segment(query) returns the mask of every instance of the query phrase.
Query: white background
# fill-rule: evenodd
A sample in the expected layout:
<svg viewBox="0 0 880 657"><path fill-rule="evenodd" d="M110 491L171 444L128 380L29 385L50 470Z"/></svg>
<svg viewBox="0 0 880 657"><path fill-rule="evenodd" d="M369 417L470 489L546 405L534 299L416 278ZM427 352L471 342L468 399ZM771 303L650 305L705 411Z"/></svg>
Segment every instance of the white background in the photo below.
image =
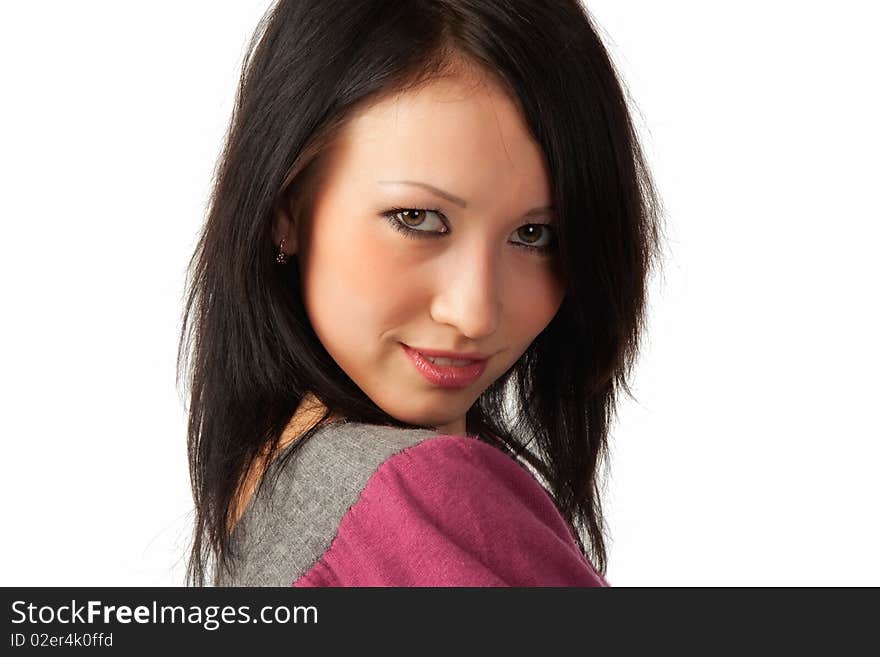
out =
<svg viewBox="0 0 880 657"><path fill-rule="evenodd" d="M614 429L612 475L608 483L610 583L618 585L880 585L878 504L877 335L878 162L877 13L870 3L645 1L597 0L588 3L638 106L636 117L666 208L669 253L664 277L654 280L649 335L634 381L637 401L624 400ZM193 516L185 454L184 400L175 385L175 361L185 269L205 212L213 169L228 121L246 42L267 4L266 0L149 2L3 3L0 7L0 185L0 274L3 316L0 332L3 540L0 544L0 585L181 585Z"/></svg>

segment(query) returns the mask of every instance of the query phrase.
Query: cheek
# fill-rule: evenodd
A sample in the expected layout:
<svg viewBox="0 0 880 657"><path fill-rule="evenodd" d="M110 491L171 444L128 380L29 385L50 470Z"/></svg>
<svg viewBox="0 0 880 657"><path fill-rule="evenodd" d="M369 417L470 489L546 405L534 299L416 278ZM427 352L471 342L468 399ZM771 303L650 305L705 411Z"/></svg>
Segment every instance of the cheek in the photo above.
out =
<svg viewBox="0 0 880 657"><path fill-rule="evenodd" d="M559 276L548 267L537 272L533 270L529 276L517 276L506 303L508 324L513 332L511 336L520 346L523 351L551 321L561 305L564 295L564 289Z"/></svg>
<svg viewBox="0 0 880 657"><path fill-rule="evenodd" d="M320 220L316 221L304 259L303 282L304 301L314 328L331 355L342 365L347 353L339 348L358 347L364 354L377 346L377 336L397 325L408 312L406 303L414 298L411 282L406 275L407 263L401 261L400 249L389 248L382 233L381 218L359 217L351 221L336 221L332 226Z"/></svg>

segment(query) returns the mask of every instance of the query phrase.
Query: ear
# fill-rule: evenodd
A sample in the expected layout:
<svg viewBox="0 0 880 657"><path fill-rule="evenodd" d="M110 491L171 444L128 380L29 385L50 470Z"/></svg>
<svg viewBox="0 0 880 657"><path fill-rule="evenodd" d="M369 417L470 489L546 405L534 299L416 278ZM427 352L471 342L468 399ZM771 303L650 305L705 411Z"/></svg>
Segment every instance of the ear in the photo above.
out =
<svg viewBox="0 0 880 657"><path fill-rule="evenodd" d="M298 251L297 228L296 221L292 214L289 201L285 200L284 202L280 203L275 213L272 231L272 238L276 250L284 238L284 250L289 256L294 254Z"/></svg>

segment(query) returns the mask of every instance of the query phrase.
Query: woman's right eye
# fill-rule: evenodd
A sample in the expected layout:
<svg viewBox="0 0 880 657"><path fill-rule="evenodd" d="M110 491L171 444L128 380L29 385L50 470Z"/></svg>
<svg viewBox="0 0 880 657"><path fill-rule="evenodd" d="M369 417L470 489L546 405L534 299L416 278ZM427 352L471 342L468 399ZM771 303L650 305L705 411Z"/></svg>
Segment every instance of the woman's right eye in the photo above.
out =
<svg viewBox="0 0 880 657"><path fill-rule="evenodd" d="M442 214L438 210L415 208L395 208L383 214L394 229L410 237L428 237L448 233L449 229L445 222Z"/></svg>

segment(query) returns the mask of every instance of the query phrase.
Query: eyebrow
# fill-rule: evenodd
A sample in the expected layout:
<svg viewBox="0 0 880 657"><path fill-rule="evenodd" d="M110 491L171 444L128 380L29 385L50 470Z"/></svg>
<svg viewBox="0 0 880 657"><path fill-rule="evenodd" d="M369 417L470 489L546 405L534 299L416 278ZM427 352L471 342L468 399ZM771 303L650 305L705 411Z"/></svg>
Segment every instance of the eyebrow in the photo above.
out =
<svg viewBox="0 0 880 657"><path fill-rule="evenodd" d="M440 197L445 199L462 208L467 208L467 202L461 198L441 189L427 183L417 181L405 180L392 181L390 180L379 180L378 184L399 184L415 186L422 188ZM525 217L553 212L554 208L551 205L534 208L525 213Z"/></svg>

